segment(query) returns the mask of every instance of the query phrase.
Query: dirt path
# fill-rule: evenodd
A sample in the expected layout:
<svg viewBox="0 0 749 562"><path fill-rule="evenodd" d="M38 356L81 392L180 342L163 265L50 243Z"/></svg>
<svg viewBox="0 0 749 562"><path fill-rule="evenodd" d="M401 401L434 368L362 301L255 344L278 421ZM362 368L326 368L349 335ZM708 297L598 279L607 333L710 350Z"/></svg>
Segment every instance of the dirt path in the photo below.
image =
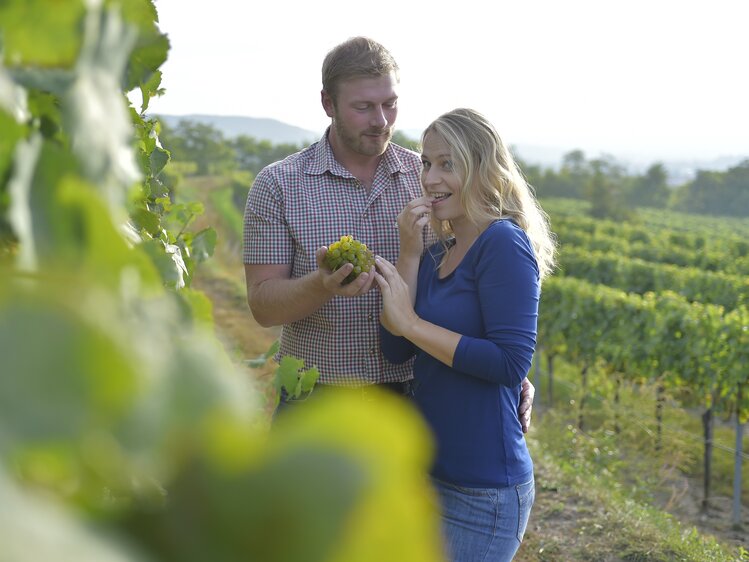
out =
<svg viewBox="0 0 749 562"><path fill-rule="evenodd" d="M264 328L255 321L249 310L244 291L244 274L238 271L236 278L206 274L194 278L193 287L204 292L212 302L217 335L232 359L252 377L258 382L258 387L263 393L266 403L266 412L269 416L274 407L276 398L272 383L274 372L272 361L263 367L252 369L245 366L244 360L254 359L265 353L278 337L280 329L276 328Z"/></svg>

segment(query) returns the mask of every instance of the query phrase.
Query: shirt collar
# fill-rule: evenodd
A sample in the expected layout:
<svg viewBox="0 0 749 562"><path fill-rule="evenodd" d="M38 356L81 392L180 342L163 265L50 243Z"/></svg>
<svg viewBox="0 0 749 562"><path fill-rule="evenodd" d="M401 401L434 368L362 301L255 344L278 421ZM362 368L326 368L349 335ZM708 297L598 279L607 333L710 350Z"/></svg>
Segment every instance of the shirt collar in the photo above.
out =
<svg viewBox="0 0 749 562"><path fill-rule="evenodd" d="M314 148L314 157L310 162L307 168L306 172L312 175L321 175L328 171L332 174L343 177L354 177L344 166L337 161L335 157L328 139L328 134L330 130L330 125ZM388 146L379 165L383 166L389 175L399 172L403 172L407 171L406 166L399 156L398 152L391 142Z"/></svg>

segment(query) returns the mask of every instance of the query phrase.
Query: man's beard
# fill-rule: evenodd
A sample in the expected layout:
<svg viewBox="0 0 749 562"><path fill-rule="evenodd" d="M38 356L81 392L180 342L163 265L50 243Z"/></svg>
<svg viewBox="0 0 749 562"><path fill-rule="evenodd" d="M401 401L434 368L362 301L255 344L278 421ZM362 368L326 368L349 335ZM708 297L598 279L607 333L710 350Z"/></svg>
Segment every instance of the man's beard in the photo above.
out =
<svg viewBox="0 0 749 562"><path fill-rule="evenodd" d="M369 129L360 133L352 132L343 125L343 120L338 118L337 114L333 122L337 136L344 145L356 153L368 156L378 156L384 153L392 137L392 129L387 129L387 137L380 137L377 140L371 137L367 137L365 133L383 134L385 131L378 129Z"/></svg>

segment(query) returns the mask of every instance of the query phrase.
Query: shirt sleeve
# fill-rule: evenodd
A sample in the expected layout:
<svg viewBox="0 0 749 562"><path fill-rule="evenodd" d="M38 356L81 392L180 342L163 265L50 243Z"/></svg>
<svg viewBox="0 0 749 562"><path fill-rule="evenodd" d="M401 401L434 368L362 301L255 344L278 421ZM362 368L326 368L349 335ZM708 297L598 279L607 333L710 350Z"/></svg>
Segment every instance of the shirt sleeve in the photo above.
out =
<svg viewBox="0 0 749 562"><path fill-rule="evenodd" d="M266 168L259 172L248 194L244 215L243 244L243 263L248 264L286 264L291 262L293 257L293 241L284 214L284 203L283 192L276 177Z"/></svg>
<svg viewBox="0 0 749 562"><path fill-rule="evenodd" d="M485 338L462 336L454 353L453 368L467 374L506 386L513 387L519 385L530 369L533 354L535 350L540 289L539 273L533 250L525 232L514 224L507 222L499 228L493 229L489 236L482 240L475 263L475 270L478 296L483 317Z"/></svg>
<svg viewBox="0 0 749 562"><path fill-rule="evenodd" d="M414 355L416 350L414 344L404 337L396 336L391 333L380 324L379 330L380 340L380 347L384 356L390 363L397 364L404 363Z"/></svg>

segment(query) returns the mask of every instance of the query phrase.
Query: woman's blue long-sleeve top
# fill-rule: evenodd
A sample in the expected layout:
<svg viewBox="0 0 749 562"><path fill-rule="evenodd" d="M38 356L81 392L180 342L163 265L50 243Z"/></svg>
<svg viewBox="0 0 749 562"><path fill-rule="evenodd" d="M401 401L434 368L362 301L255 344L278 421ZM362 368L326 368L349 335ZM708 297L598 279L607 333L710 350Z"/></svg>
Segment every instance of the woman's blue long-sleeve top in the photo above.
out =
<svg viewBox="0 0 749 562"><path fill-rule="evenodd" d="M414 365L414 401L433 431L436 439L437 451L432 473L434 477L461 486L474 488L508 486L528 481L534 470L518 417L521 382L529 371L535 347L540 289L539 272L531 243L523 230L510 220L497 220L481 233L456 269L444 278L439 278L438 265L444 248L438 243L427 250L419 268L415 311L422 319L462 335L455 351L452 368L417 348L407 339L394 336L381 327L381 344L384 355L392 362L401 363L416 354Z"/></svg>

